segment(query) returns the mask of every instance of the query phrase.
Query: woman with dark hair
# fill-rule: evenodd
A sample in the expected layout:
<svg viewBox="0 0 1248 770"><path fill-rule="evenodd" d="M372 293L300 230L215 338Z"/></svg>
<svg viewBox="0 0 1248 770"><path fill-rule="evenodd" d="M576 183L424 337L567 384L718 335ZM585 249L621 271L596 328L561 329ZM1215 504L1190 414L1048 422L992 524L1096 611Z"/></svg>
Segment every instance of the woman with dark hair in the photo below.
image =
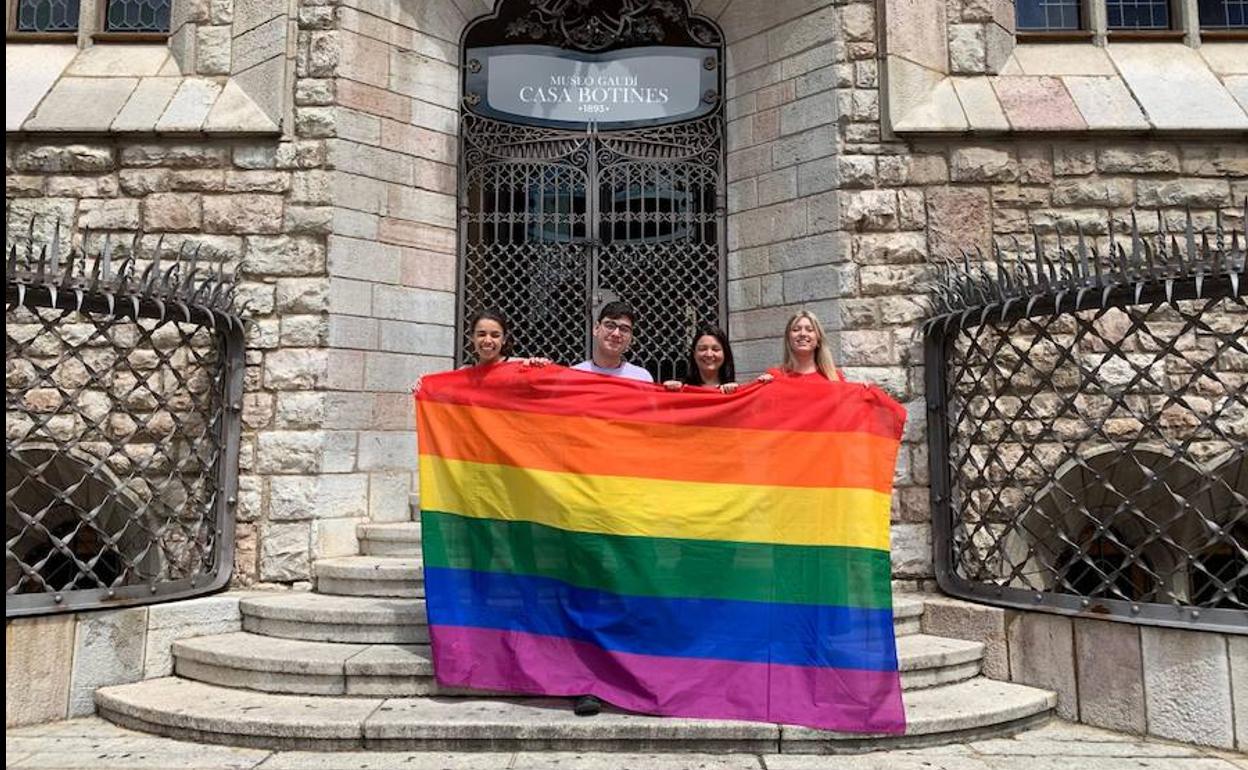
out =
<svg viewBox="0 0 1248 770"><path fill-rule="evenodd" d="M732 351L726 333L717 326L705 325L695 334L687 359L687 374L683 381L677 380L669 380L662 383L667 390L679 391L686 386L716 388L725 393L732 393L739 387L735 380L735 368Z"/></svg>
<svg viewBox="0 0 1248 770"><path fill-rule="evenodd" d="M474 314L469 318L470 337L474 354L476 358L476 364L465 364L464 368L475 366L485 367L514 360L526 366L541 367L551 363L550 359L539 357L511 359L512 342L509 324L501 312L494 309L485 309ZM421 381L418 377L412 389L413 393L419 392Z"/></svg>
<svg viewBox="0 0 1248 770"><path fill-rule="evenodd" d="M470 336L477 365L491 365L508 360L512 349L512 343L509 325L501 312L493 309L486 309L472 315L469 320Z"/></svg>

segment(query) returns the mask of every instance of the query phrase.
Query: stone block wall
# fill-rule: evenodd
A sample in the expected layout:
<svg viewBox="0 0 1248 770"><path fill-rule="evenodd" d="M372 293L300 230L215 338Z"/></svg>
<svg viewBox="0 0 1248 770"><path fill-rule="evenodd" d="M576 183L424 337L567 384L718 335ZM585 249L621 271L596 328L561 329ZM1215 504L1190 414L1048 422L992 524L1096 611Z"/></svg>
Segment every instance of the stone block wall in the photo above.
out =
<svg viewBox="0 0 1248 770"><path fill-rule="evenodd" d="M729 326L739 371L753 374L778 363L782 354L781 339L785 321L798 306L812 309L831 330L840 325L835 300L844 296L848 244L835 233L838 162L836 156L836 124L856 108L866 114L879 109L876 104L839 104L837 87L844 79L874 83L876 65L860 40L870 34L851 17L842 22L842 12L830 3L795 4L774 15L737 3L718 19L727 40L726 102L727 259Z"/></svg>
<svg viewBox="0 0 1248 770"><path fill-rule="evenodd" d="M312 506L297 508L282 503L289 479L276 479L280 475L315 477L321 471L324 437L311 401L327 379L327 238L331 222L325 124L303 116L281 138L132 139L121 136L65 137L55 134L26 134L6 143L6 182L10 235L20 242L33 219L36 239L46 243L59 222L63 244L89 236L88 252L98 250L102 238L111 237L120 257L132 250L141 259L176 257L183 247L198 248L201 262L222 262L240 277L239 301L253 320L247 331L246 396L244 402L235 581L239 583L308 581L312 555L321 545L313 519L349 519L352 532L369 493L363 489L356 507Z"/></svg>
<svg viewBox="0 0 1248 770"><path fill-rule="evenodd" d="M417 458L408 389L417 375L450 367L455 334L458 41L467 21L489 9L485 2L403 4L389 0L303 1L280 16L266 0L224 8L213 0L186 17L231 30L230 73L289 85L281 100L282 138L212 138L183 141L23 133L6 147L6 187L16 222L40 211L45 231L59 217L63 230L143 234L139 248L170 250L189 240L243 270L252 314L239 518L239 582L308 581L312 557L355 553L355 525L362 520L406 520ZM1176 224L1190 206L1198 224L1209 224L1218 209L1237 227L1238 204L1248 195L1248 150L1227 138L1120 138L1090 131L898 140L883 130L878 3L819 0L785 3L710 0L692 5L719 23L727 38L726 143L729 322L741 370L754 373L780 360L782 324L798 308L814 309L832 332L836 357L850 378L876 382L905 405L911 415L896 478L893 536L895 577L921 581L931 576L923 370L915 328L926 312L921 284L931 257L1028 233L1121 230L1130 206L1157 211ZM951 28L1008 26L999 3L973 0L938 3L942 24L888 25L919 53L938 51L932 70L949 68ZM288 61L293 78L273 81L264 72ZM280 55L276 19L285 19L285 55Z"/></svg>
<svg viewBox="0 0 1248 770"><path fill-rule="evenodd" d="M283 0L175 0L171 14L169 48L180 74L208 78L229 77L233 87L239 89L275 123L290 120L286 110L292 65L300 27L319 15L316 11L302 10L298 19L289 16L292 6ZM321 16L330 16L333 6L323 4ZM315 3L308 3L307 8L316 8Z"/></svg>
<svg viewBox="0 0 1248 770"><path fill-rule="evenodd" d="M183 244L199 247L201 260L223 261L243 278L239 294L249 313L235 583L307 586L314 558L357 553L356 526L364 520L406 520L415 479L416 451L409 389L418 375L450 367L455 306L455 198L459 32L468 19L488 9L435 2L414 10L383 2L340 5L308 0L290 6L268 0L178 3L171 48L183 71L231 75L284 128L281 137L239 135L175 140L101 133L93 135L28 132L11 138L6 149L6 195L15 232L35 218L35 238L46 242L59 221L64 244L89 232L95 246L105 235L141 256L175 257Z"/></svg>
<svg viewBox="0 0 1248 770"><path fill-rule="evenodd" d="M1013 3L1008 0L945 0L948 30L949 73L956 75L982 75L1000 73L1014 47L1015 16Z"/></svg>
<svg viewBox="0 0 1248 770"><path fill-rule="evenodd" d="M895 288L912 284L925 257L922 210L913 197L899 198L895 190L876 190L879 151L847 154L847 145L880 147L880 108L874 4L814 2L776 8L734 3L716 17L728 40L727 120L728 291L730 332L740 370L758 372L781 361L784 322L800 307L815 311L834 338L834 356L850 378L877 382L909 408L911 416L899 461L893 530L894 577L914 580L930 576L930 537L925 497L926 465L921 398L922 376L913 357L913 327L924 311L915 291L898 294ZM879 234L858 238L860 229Z"/></svg>
<svg viewBox="0 0 1248 770"><path fill-rule="evenodd" d="M986 676L1049 689L1058 694L1058 714L1063 718L1102 728L1242 751L1248 750L1248 725L1242 707L1248 695L1248 637L1199 631L1143 626L1097 619L1008 610L944 598L926 600L922 626L924 633L984 642L987 646L983 671Z"/></svg>
<svg viewBox="0 0 1248 770"><path fill-rule="evenodd" d="M926 313L922 284L930 259L955 256L963 249L988 249L993 242L1013 250L1016 239L1028 250L1033 227L1054 245L1058 233L1071 237L1080 228L1103 249L1110 226L1120 236L1130 231L1129 208L1145 210L1140 229L1154 234L1158 221L1147 212L1158 212L1169 228L1181 228L1189 207L1198 227L1212 228L1218 211L1226 224L1242 231L1241 206L1248 193L1248 147L1224 140L1127 143L1111 140L1022 138L992 142L930 141L907 143L851 140L852 122L842 133L838 165L863 170L858 176L840 180L838 235L850 245L838 326L839 361L850 378L875 381L908 406L910 418L895 483L894 530L895 573L901 576L930 576L930 524L922 349L914 328Z"/></svg>
<svg viewBox="0 0 1248 770"><path fill-rule="evenodd" d="M307 64L309 75L331 76L337 99L333 110L336 134L329 144L334 232L328 243L330 376L325 413L326 457L334 472L350 472L368 484L370 493L363 514L378 522L409 519L409 493L415 488L416 449L410 389L418 376L452 367L456 274L456 166L458 122L458 38L468 17L451 3L398 4L363 0L338 6L338 30L317 35L311 42ZM341 547L354 553L354 544L342 539Z"/></svg>
<svg viewBox="0 0 1248 770"><path fill-rule="evenodd" d="M1226 225L1242 230L1241 207L1248 194L1248 147L1224 137L1125 139L1086 132L1065 135L1021 134L986 140L956 136L907 140L885 137L881 129L877 3L803 3L801 19L771 18L758 8L751 15L733 3L717 17L729 37L729 293L731 332L741 368L755 371L778 360L782 322L796 307L809 307L821 316L835 337L837 360L850 379L874 381L905 405L910 415L895 481L893 544L895 578L931 577L930 513L922 353L916 327L927 312L922 285L929 260L999 243L1027 242L1034 227L1051 239L1083 230L1094 238L1128 230L1130 207L1159 212L1169 227L1180 226L1189 208L1198 227L1211 227L1219 210ZM944 38L926 45L919 38L942 33L939 25L890 25L889 45L915 37L914 50L949 51ZM950 2L946 21L950 30L970 18L986 25L992 7ZM788 60L784 57L803 40L815 47ZM1144 215L1141 230L1155 233L1157 219Z"/></svg>
<svg viewBox="0 0 1248 770"><path fill-rule="evenodd" d="M241 631L239 594L226 594L143 607L87 613L71 613L6 621L6 728L95 714L93 693L101 687L172 675L171 643L179 639Z"/></svg>
<svg viewBox="0 0 1248 770"><path fill-rule="evenodd" d="M202 245L201 258L224 260L245 277L241 292L250 316L235 582L307 584L313 558L355 553L358 522L408 519L416 456L409 388L417 376L451 366L454 310L458 34L468 17L487 10L434 2L413 10L382 2L339 5L307 0L290 9L271 0L179 4L171 48L185 70L228 73L284 125L281 139L136 140L113 135L71 141L35 133L8 145L7 189L13 223L39 213L40 237L59 220L65 237L91 229L94 238L142 233L137 248L143 257L159 246L171 257L183 242ZM221 29L230 32L224 51L215 46Z"/></svg>

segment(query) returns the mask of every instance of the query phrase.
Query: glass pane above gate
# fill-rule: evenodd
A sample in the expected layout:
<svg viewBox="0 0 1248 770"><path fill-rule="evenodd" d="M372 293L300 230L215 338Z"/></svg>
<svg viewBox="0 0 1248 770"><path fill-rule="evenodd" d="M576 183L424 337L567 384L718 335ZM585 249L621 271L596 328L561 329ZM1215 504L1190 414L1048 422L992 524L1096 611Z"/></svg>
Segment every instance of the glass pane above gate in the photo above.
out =
<svg viewBox="0 0 1248 770"><path fill-rule="evenodd" d="M568 242L585 239L586 233L587 198L584 178L565 168L553 166L541 170L532 180L526 175L524 183L527 187L525 219L527 240L543 242Z"/></svg>

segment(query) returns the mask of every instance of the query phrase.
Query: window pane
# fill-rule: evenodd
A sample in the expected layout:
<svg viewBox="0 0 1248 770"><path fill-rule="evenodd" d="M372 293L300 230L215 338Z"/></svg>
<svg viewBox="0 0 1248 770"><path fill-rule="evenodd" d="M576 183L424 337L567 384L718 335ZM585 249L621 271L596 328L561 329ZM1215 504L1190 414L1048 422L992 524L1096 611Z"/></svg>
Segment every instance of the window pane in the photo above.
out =
<svg viewBox="0 0 1248 770"><path fill-rule="evenodd" d="M108 0L105 30L111 32L169 32L171 0Z"/></svg>
<svg viewBox="0 0 1248 770"><path fill-rule="evenodd" d="M1198 0L1200 27L1210 29L1241 29L1248 28L1248 0Z"/></svg>
<svg viewBox="0 0 1248 770"><path fill-rule="evenodd" d="M1076 30L1081 28L1080 9L1079 0L1016 0L1016 25L1019 30L1026 31Z"/></svg>
<svg viewBox="0 0 1248 770"><path fill-rule="evenodd" d="M16 27L18 32L76 32L78 28L79 8L79 0L20 0L18 10Z"/></svg>
<svg viewBox="0 0 1248 770"><path fill-rule="evenodd" d="M1107 22L1108 29L1145 30L1170 28L1168 0L1106 0Z"/></svg>

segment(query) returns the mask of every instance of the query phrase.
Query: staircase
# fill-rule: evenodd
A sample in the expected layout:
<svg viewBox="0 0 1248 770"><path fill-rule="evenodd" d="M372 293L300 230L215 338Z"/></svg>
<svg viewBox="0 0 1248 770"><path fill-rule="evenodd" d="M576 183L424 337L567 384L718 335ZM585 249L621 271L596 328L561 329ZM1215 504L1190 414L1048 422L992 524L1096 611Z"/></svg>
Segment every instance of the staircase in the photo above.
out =
<svg viewBox="0 0 1248 770"><path fill-rule="evenodd" d="M204 742L275 749L348 750L514 751L519 750L837 753L940 744L1011 734L1046 721L1057 703L1054 693L980 677L984 644L921 634L922 599L905 595L894 597L895 630L909 727L904 736L864 736L769 724L644 716L610 711L593 718L574 717L568 699L496 696L438 688L433 676L425 611L418 523L364 524L358 528L361 555L316 561L314 593L259 594L241 600L242 632L180 640L172 646L176 676L104 688L95 695L100 715L120 725L170 737Z"/></svg>

